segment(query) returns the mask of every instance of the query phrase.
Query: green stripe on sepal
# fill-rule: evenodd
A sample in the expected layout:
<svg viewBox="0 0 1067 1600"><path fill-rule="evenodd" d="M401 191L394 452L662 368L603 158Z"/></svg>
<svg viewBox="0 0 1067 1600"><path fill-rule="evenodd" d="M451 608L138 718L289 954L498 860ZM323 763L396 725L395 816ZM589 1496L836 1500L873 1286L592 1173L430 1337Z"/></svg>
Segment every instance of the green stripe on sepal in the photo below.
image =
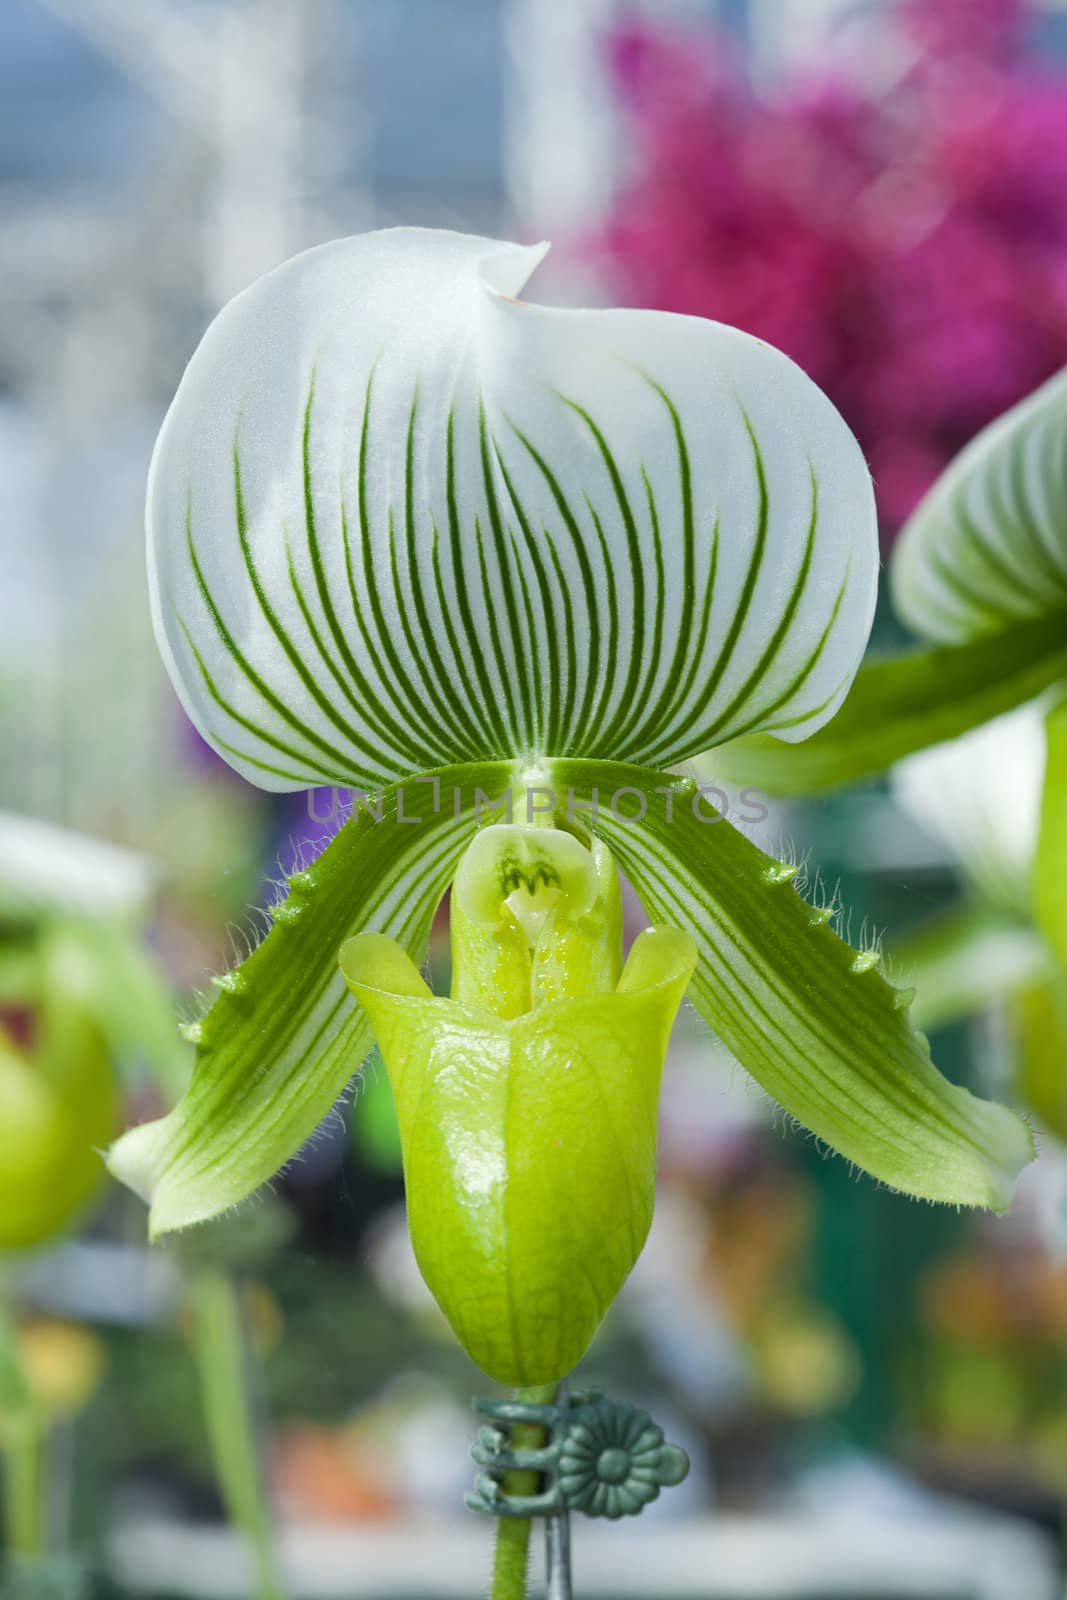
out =
<svg viewBox="0 0 1067 1600"><path fill-rule="evenodd" d="M691 932L701 952L689 995L729 1049L782 1106L819 1137L880 1180L906 1193L932 1200L1007 1209L1016 1175L1034 1155L1029 1129L1015 1114L947 1082L932 1064L926 1039L912 1027L907 1008L910 996L887 983L876 951L856 952L829 927L829 911L809 906L793 888L794 869L772 860L724 820L712 821L694 782L623 765L557 761L551 772L557 792L587 803L597 790L598 812L575 812L607 843L641 898L647 916ZM623 789L637 790L648 804L642 820L622 823L611 809L609 798ZM623 804L630 815L640 809L630 795Z"/></svg>
<svg viewBox="0 0 1067 1600"><path fill-rule="evenodd" d="M902 531L893 552L889 575L895 608L908 625L924 637L960 643L988 635L1025 617L1042 617L1063 609L1067 599L1067 377L1066 368L976 436L943 473Z"/></svg>
<svg viewBox="0 0 1067 1600"><path fill-rule="evenodd" d="M1050 709L1045 718L1046 756L1038 837L1033 876L1033 908L1036 919L1061 964L1067 969L1067 700L1062 700Z"/></svg>
<svg viewBox="0 0 1067 1600"><path fill-rule="evenodd" d="M195 1071L187 1093L167 1117L127 1132L112 1148L107 1162L115 1176L141 1194L151 1206L149 1226L153 1237L207 1219L245 1198L288 1161L329 1110L372 1046L369 1030L336 969L341 943L361 929L390 933L418 962L423 959L432 919L471 832L479 791L499 795L510 782L510 766L492 764L452 767L387 788L356 812L314 864L290 878L288 895L273 911L273 926L261 945L238 968L216 980L217 998L204 1018L186 1030L197 1044Z"/></svg>
<svg viewBox="0 0 1067 1600"><path fill-rule="evenodd" d="M758 786L772 793L795 795L815 793L876 775L906 755L955 737L1027 701L1067 675L1067 610L1039 620L1024 622L970 644L919 650L865 661L842 708L828 725L799 745L788 745L764 733L725 745L703 760L718 778Z"/></svg>

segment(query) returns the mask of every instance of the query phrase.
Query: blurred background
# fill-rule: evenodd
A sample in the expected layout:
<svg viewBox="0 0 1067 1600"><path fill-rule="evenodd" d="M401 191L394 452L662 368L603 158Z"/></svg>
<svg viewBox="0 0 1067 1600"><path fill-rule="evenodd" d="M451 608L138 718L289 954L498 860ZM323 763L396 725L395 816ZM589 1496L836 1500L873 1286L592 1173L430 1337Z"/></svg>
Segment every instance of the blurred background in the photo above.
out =
<svg viewBox="0 0 1067 1600"><path fill-rule="evenodd" d="M491 1529L462 1511L472 1395L487 1387L449 1337L409 1255L389 1085L376 1067L265 1197L186 1239L148 1250L143 1208L84 1159L114 1128L162 1110L189 1068L171 1017L195 1013L197 990L246 948L271 879L316 850L338 825L326 797L270 797L248 788L203 747L177 707L151 641L141 547L142 488L155 430L203 327L224 300L288 254L339 234L407 222L556 242L532 295L566 303L628 303L717 316L778 343L828 391L861 439L877 479L885 545L938 471L976 430L1067 362L1067 5L1059 0L95 0L0 0L0 1290L0 1451L6 1453L9 1539L47 1552L40 1593L126 1597L278 1595L271 1535L292 1595L430 1597L481 1592ZM904 971L929 970L924 1017L947 1073L1040 1111L1042 1161L1025 1176L1012 1217L997 1222L917 1205L882 1191L786 1124L691 1014L679 1028L665 1078L660 1197L652 1242L581 1372L652 1412L693 1457L692 1476L628 1529L579 1526L574 1537L581 1595L1042 1600L1062 1592L1061 1529L1067 1485L1067 1192L1064 997L1004 891L961 863L922 783L902 781L774 813L768 835L811 855ZM53 1062L67 1028L97 1075L61 1096L51 1167L28 1156L24 1061ZM1035 768L1025 739L998 745L976 778L1003 833L1022 828ZM962 906L992 937L966 973L947 971L938 939ZM250 1429L264 1478L229 1452L242 1427ZM883 616L877 642L900 640Z"/></svg>

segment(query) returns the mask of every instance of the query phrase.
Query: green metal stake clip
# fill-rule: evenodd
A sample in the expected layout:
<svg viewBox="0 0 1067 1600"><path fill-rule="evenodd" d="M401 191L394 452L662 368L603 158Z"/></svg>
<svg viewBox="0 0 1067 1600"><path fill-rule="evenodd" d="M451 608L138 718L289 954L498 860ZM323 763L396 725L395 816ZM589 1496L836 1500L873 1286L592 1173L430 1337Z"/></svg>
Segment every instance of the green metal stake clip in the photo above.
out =
<svg viewBox="0 0 1067 1600"><path fill-rule="evenodd" d="M465 1502L469 1509L505 1518L546 1517L548 1600L570 1600L568 1515L573 1510L614 1520L639 1513L667 1487L680 1483L690 1470L686 1452L665 1442L663 1431L643 1409L611 1400L595 1390L569 1396L561 1384L555 1404L541 1405L517 1401L474 1400L475 1410L492 1420L480 1429L470 1453L481 1470ZM510 1495L502 1488L505 1474L518 1470L539 1472L543 1486L537 1494ZM511 1448L511 1429L517 1424L534 1424L547 1430L548 1443L540 1449Z"/></svg>

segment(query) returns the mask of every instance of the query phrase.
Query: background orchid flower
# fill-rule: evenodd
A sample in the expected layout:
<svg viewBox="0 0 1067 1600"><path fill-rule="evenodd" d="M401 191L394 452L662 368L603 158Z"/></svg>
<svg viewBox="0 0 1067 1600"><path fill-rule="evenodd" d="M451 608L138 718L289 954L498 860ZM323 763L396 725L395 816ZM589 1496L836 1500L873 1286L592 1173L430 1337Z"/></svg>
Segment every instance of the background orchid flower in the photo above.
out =
<svg viewBox="0 0 1067 1600"><path fill-rule="evenodd" d="M101 1185L104 1173L98 1150L112 1137L117 1121L117 1094L106 1043L95 1026L84 990L85 975L77 948L60 936L53 936L36 951L34 967L42 985L30 1043L23 1043L0 1024L0 1252L34 1247L61 1231Z"/></svg>
<svg viewBox="0 0 1067 1600"><path fill-rule="evenodd" d="M1021 919L1032 916L1034 866L1040 827L1041 800L1046 761L1045 706L1035 700L954 739L908 758L892 769L891 786L895 802L927 832L939 840L977 898Z"/></svg>
<svg viewBox="0 0 1067 1600"><path fill-rule="evenodd" d="M922 648L865 662L839 715L800 751L787 753L779 742L756 736L716 755L716 772L781 793L813 793L878 773L908 754L955 737L1067 680L1067 380L1067 368L976 436L935 483L899 536L889 564L890 589L897 616L926 644Z"/></svg>
<svg viewBox="0 0 1067 1600"><path fill-rule="evenodd" d="M877 772L911 752L896 783L900 798L936 816L935 826L978 888L982 905L918 935L905 952L932 988L921 1014L932 1023L971 1007L977 973L995 964L998 992L1028 976L1040 987L1052 958L1067 968L1067 485L1067 368L975 438L936 483L901 535L890 566L893 599L900 617L932 643L930 648L865 663L835 723L790 758L772 740L744 740L715 755L715 770L786 793L813 792Z"/></svg>
<svg viewBox="0 0 1067 1600"><path fill-rule="evenodd" d="M550 310L515 298L545 250L404 228L336 242L286 262L225 307L192 359L158 439L148 491L149 561L157 635L180 698L204 735L240 772L269 789L336 784L371 792L320 859L290 880L265 941L230 975L198 1025L194 1081L170 1117L127 1133L111 1151L112 1170L150 1200L153 1233L184 1226L238 1201L274 1172L312 1132L369 1049L375 1000L365 971L348 973L364 1007L353 1005L336 958L354 934L385 934L421 963L432 915L488 813L484 798L508 791L531 804L525 819L608 847L651 917L695 941L694 1004L764 1087L806 1126L885 1182L932 1199L1003 1207L1032 1146L1020 1121L941 1079L873 951L854 952L792 888L794 870L763 855L671 768L722 741L760 729L792 742L822 727L845 697L866 643L875 596L877 551L871 481L851 433L826 399L790 361L760 341L709 321L654 312ZM412 1004L431 1005L408 972Z"/></svg>
<svg viewBox="0 0 1067 1600"><path fill-rule="evenodd" d="M912 1013L923 1027L938 1028L989 1010L1026 991L1043 989L1060 981L1054 952L1035 924L1036 862L1046 751L1044 706L1033 701L945 743L914 754L893 768L890 781L894 800L925 834L936 840L960 874L963 894L944 908L928 916L888 946L895 969L907 974L917 991Z"/></svg>
<svg viewBox="0 0 1067 1600"><path fill-rule="evenodd" d="M49 981L40 952L60 944L67 955L55 971L86 1012L116 1070L142 1063L171 1099L179 1097L189 1077L190 1051L175 1034L172 996L145 948L145 931L158 885L158 870L151 859L110 842L31 817L0 811L0 1019L5 1006L16 1013L33 1012L45 996ZM105 1142L102 1136L85 1134L87 1147ZM98 1179L104 1176L95 1151L91 1159Z"/></svg>
<svg viewBox="0 0 1067 1600"><path fill-rule="evenodd" d="M930 918L891 947L894 960L910 973L918 987L916 1011L930 1027L997 1012L1001 1020L998 1032L1019 1099L1060 1139L1067 1137L1067 972L1062 935L1062 902L1055 908L1048 903L1056 893L1055 873L1047 870L1048 852L1062 831L1062 816L1050 816L1047 803L1057 784L1048 769L1062 745L1062 708L1048 700L1029 703L950 742L912 756L892 772L893 793L899 804L929 833L940 839L959 870L965 886L965 899Z"/></svg>
<svg viewBox="0 0 1067 1600"><path fill-rule="evenodd" d="M118 1073L121 1062L146 1058L161 1080L175 1086L186 1077L187 1053L175 1037L171 998L141 947L140 936L155 883L151 865L144 857L106 842L26 816L0 811L0 1251L37 1245L63 1229L101 1186L106 1173L99 1154L118 1126Z"/></svg>

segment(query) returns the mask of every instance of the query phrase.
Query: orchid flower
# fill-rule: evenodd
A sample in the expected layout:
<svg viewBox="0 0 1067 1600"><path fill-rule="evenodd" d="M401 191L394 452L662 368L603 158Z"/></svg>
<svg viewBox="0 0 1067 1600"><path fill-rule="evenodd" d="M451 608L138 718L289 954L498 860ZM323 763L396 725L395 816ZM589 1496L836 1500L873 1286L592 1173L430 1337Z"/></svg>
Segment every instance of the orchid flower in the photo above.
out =
<svg viewBox="0 0 1067 1600"><path fill-rule="evenodd" d="M110 842L33 817L0 811L0 1022L4 1006L16 1013L33 1013L45 999L53 981L47 953L63 947L63 959L54 965L54 981L62 976L71 996L76 995L113 1066L144 1065L170 1101L180 1095L189 1076L190 1052L175 1035L171 995L144 947L144 936L159 884L159 869L150 858ZM103 1135L85 1139L87 1149L106 1142ZM99 1172L98 1158L91 1154L93 1170Z"/></svg>
<svg viewBox="0 0 1067 1600"><path fill-rule="evenodd" d="M63 1230L101 1186L104 1174L98 1151L111 1139L117 1122L118 1096L113 1060L117 1044L156 1028L169 1058L175 1055L173 1024L165 1035L157 1024L170 1005L159 986L148 989L133 939L124 926L142 912L152 885L147 861L131 852L36 819L0 812L0 1252L36 1247Z"/></svg>
<svg viewBox="0 0 1067 1600"><path fill-rule="evenodd" d="M1043 705L1035 700L969 731L956 739L910 756L892 770L890 781L895 802L928 834L938 840L961 874L974 898L1021 921L1032 917L1034 864L1039 836L1042 789L1046 763L1046 731Z"/></svg>
<svg viewBox="0 0 1067 1600"><path fill-rule="evenodd" d="M907 755L897 789L936 817L934 825L976 886L980 905L909 943L909 952L930 978L932 994L920 1013L931 1022L970 1006L978 970L989 970L1000 993L1027 975L1038 983L1052 959L1067 970L1067 463L1067 368L977 436L936 483L900 536L889 569L896 612L929 645L911 652L864 664L834 724L792 754L758 736L715 754L715 772L784 793L813 792L877 772Z"/></svg>
<svg viewBox="0 0 1067 1600"><path fill-rule="evenodd" d="M1019 992L1057 981L1057 961L1035 924L1035 865L1046 754L1045 724L1042 705L1033 701L945 743L907 757L890 773L894 802L955 866L963 883L961 895L888 944L895 970L906 973L917 990L912 1014L923 1028L936 1029L1012 1001Z"/></svg>
<svg viewBox="0 0 1067 1600"><path fill-rule="evenodd" d="M757 339L709 321L657 312L549 309L517 298L546 248L402 228L338 241L286 262L224 307L193 357L159 435L148 490L149 568L157 638L179 696L205 739L250 781L279 792L329 784L354 790L352 817L317 861L288 880L267 937L240 967L218 979L215 1003L191 1029L198 1057L189 1092L167 1118L128 1132L111 1151L111 1168L149 1201L154 1235L215 1215L267 1181L313 1132L377 1039L398 1100L412 1238L423 1271L463 1344L494 1378L526 1385L554 1381L578 1359L643 1244L651 1212L659 1079L672 1018L685 988L725 1044L792 1116L876 1177L914 1196L1003 1209L1032 1142L1019 1119L943 1080L873 950L853 951L794 889L795 868L763 855L675 768L692 756L757 729L791 743L816 732L843 702L866 646L876 591L877 545L871 480L853 436L827 399L787 358ZM432 917L452 885L453 995L436 999L419 974ZM617 872L628 876L653 924L622 963Z"/></svg>
<svg viewBox="0 0 1067 1600"><path fill-rule="evenodd" d="M897 539L889 569L891 597L900 620L923 642L918 649L865 662L839 715L800 750L789 751L759 734L717 754L714 767L718 777L758 784L775 793L812 793L879 773L908 754L952 739L1067 681L1067 368L976 436L935 483Z"/></svg>
<svg viewBox="0 0 1067 1600"><path fill-rule="evenodd" d="M1050 875L1045 869L1051 839L1061 835L1063 818L1049 815L1048 801L1058 788L1050 766L1063 744L1062 711L1054 700L1026 704L947 743L913 755L893 770L892 781L895 800L927 833L937 837L959 869L965 888L965 899L930 918L892 947L894 960L908 970L918 986L916 1010L927 1026L938 1026L998 1011L1019 1098L1059 1139L1067 1139L1067 976L1062 939L1062 913L1048 904Z"/></svg>
<svg viewBox="0 0 1067 1600"><path fill-rule="evenodd" d="M23 1044L0 1023L0 1252L30 1248L60 1232L98 1188L104 1175L97 1151L111 1138L116 1123L117 1097L107 1049L79 987L81 976L78 952L60 938L51 938L39 955L35 968L43 986L30 1045Z"/></svg>

